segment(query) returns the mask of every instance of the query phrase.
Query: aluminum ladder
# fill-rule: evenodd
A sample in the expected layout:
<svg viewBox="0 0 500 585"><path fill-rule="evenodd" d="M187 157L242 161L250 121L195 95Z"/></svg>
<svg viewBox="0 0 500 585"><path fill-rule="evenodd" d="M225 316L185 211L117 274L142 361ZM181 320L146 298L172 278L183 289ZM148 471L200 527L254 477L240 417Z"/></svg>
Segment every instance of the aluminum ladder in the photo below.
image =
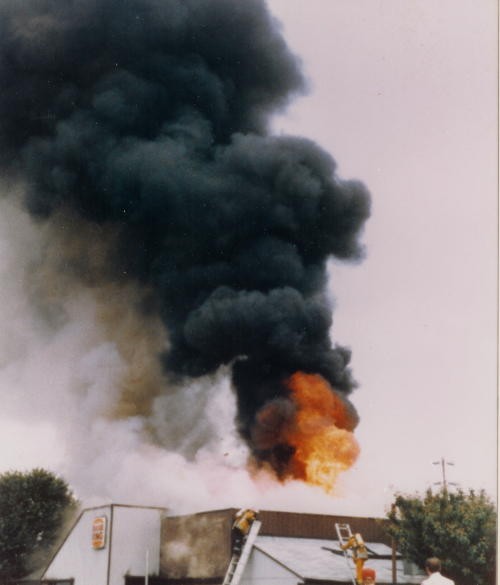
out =
<svg viewBox="0 0 500 585"><path fill-rule="evenodd" d="M244 570L247 563L254 543L261 527L261 522L255 519L252 524L249 532L244 542L240 553L233 555L229 564L223 583L223 585L237 585L241 579Z"/></svg>
<svg viewBox="0 0 500 585"><path fill-rule="evenodd" d="M347 565L350 573L351 579L353 585L357 585L357 583L353 569L352 562L353 564L353 559L352 554L349 554L348 549L344 547L353 535L349 524L335 523L335 527L340 547L346 560Z"/></svg>

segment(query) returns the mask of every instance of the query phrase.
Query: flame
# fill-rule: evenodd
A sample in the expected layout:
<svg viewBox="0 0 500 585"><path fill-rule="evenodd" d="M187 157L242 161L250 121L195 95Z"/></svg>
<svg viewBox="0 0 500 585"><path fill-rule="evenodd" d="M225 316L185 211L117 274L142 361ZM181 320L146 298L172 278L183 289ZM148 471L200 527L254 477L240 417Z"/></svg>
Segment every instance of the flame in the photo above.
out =
<svg viewBox="0 0 500 585"><path fill-rule="evenodd" d="M288 465L287 475L321 487L328 492L332 492L339 474L353 465L359 453L359 446L352 433L355 423L346 403L320 375L297 372L288 379L287 385L291 393L290 397L296 408L292 420L283 428L282 440L293 448L293 454Z"/></svg>

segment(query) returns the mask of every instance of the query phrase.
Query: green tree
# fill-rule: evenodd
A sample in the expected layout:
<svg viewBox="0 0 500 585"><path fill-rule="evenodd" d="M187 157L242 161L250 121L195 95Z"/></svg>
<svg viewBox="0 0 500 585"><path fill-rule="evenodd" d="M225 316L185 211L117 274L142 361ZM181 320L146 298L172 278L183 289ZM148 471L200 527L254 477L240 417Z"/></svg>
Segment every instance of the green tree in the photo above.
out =
<svg viewBox="0 0 500 585"><path fill-rule="evenodd" d="M6 582L11 579L24 577L44 564L51 549L57 539L58 533L68 515L75 511L77 503L70 489L64 480L43 469L35 469L29 472L7 472L0 475L0 581Z"/></svg>
<svg viewBox="0 0 500 585"><path fill-rule="evenodd" d="M416 495L411 496L398 494L388 516L389 522L389 533L397 541L399 551L408 559L423 568L426 558L434 556L441 559L443 566L443 573L456 581L457 585L489 585L495 583L496 541L496 511L494 505L484 492L476 493L472 491L465 492L461 490L451 493L444 489L437 493L428 490L424 496Z"/></svg>

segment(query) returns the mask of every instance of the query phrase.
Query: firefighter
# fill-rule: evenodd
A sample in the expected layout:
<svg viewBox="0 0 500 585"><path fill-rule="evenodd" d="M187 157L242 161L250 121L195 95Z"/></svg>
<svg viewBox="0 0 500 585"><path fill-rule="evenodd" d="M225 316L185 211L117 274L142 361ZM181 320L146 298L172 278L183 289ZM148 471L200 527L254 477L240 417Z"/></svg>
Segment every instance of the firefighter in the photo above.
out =
<svg viewBox="0 0 500 585"><path fill-rule="evenodd" d="M363 585L363 578L362 573L364 564L368 557L368 552L362 537L358 532L348 539L346 543L340 547L344 550L349 548L352 549L352 556L356 569L356 581L358 585Z"/></svg>
<svg viewBox="0 0 500 585"><path fill-rule="evenodd" d="M236 513L232 528L232 545L233 553L240 553L241 551L242 545L248 534L252 525L256 518L258 511L250 509L241 509Z"/></svg>

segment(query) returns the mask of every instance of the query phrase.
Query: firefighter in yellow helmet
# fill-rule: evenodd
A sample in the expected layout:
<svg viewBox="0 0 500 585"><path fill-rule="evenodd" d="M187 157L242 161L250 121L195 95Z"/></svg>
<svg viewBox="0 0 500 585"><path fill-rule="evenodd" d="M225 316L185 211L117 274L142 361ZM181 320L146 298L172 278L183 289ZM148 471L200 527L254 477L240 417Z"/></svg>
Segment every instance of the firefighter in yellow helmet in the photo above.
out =
<svg viewBox="0 0 500 585"><path fill-rule="evenodd" d="M233 553L237 553L241 552L242 545L250 530L252 524L257 517L258 511L251 509L241 509L236 513L232 528L232 545Z"/></svg>
<svg viewBox="0 0 500 585"><path fill-rule="evenodd" d="M344 550L348 549L352 549L352 556L356 569L356 581L359 585L363 585L363 567L368 557L368 552L362 537L358 532L349 538L341 548Z"/></svg>

